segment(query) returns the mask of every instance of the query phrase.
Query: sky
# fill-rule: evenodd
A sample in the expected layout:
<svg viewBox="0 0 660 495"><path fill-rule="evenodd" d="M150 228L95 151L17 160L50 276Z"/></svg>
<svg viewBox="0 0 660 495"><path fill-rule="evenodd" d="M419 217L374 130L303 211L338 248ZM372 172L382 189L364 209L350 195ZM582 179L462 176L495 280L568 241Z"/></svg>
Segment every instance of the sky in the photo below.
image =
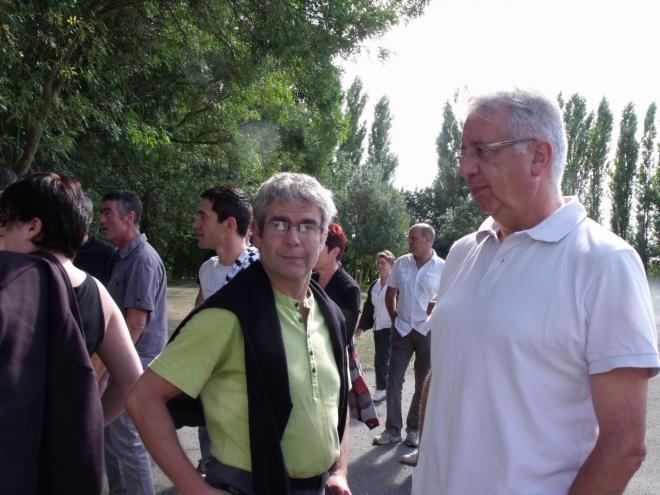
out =
<svg viewBox="0 0 660 495"><path fill-rule="evenodd" d="M501 89L516 87L540 91L553 99L561 92L566 100L576 91L587 99L588 109L595 112L602 97L606 97L614 114L614 133L616 137L621 111L629 101L635 102L640 133L646 111L651 102L660 102L660 6L648 0L602 1L559 0L541 2L533 0L432 0L424 15L364 44L359 56L342 61L344 89L348 88L355 77L359 76L369 97L364 114L369 126L375 103L384 95L388 95L393 121L391 133L392 151L398 155L399 163L394 182L395 186L410 189L425 187L434 179L437 170L435 142L442 126L442 109L446 101L454 102L454 95L459 93L454 108L459 119L463 121L466 102L470 96ZM385 48L392 53L385 62L378 59L379 48Z"/></svg>

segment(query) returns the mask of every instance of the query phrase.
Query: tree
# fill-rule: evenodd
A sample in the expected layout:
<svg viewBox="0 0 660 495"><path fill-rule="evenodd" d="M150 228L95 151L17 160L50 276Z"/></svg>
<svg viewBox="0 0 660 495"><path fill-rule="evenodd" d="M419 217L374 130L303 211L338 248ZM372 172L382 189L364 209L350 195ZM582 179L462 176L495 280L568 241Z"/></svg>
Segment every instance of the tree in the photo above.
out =
<svg viewBox="0 0 660 495"><path fill-rule="evenodd" d="M637 119L632 101L624 108L620 125L620 132L617 147L614 169L610 186L612 203L611 227L613 232L630 242L630 220L635 173L639 147L638 143L635 138L637 127Z"/></svg>
<svg viewBox="0 0 660 495"><path fill-rule="evenodd" d="M223 0L94 2L68 0L53 2L0 2L0 103L8 110L0 114L0 157L23 175L31 169L46 169L75 174L94 199L112 187L134 189L142 196L145 208L143 228L164 259L172 276L192 274L197 263L189 225L200 190L214 184L229 184L253 191L262 180L279 170L303 171L324 179L333 174L330 166L342 129L340 69L335 65L338 57L354 54L364 39L383 32L405 18L420 14L427 0L346 3L342 2L256 2Z"/></svg>
<svg viewBox="0 0 660 495"><path fill-rule="evenodd" d="M347 160L357 168L361 163L364 150L364 139L366 136L366 123L362 120L362 116L367 100L367 95L362 92L363 86L360 79L357 76L346 93L346 108L345 112L348 128L346 136L341 142L339 146L339 151L345 154Z"/></svg>
<svg viewBox="0 0 660 495"><path fill-rule="evenodd" d="M652 186L652 181L656 167L655 156L656 137L657 133L655 124L656 112L656 105L654 101L648 107L644 121L644 131L641 143L641 162L637 174L636 188L637 226L635 238L635 246L640 256L646 270L652 254L652 220L654 201L654 192Z"/></svg>
<svg viewBox="0 0 660 495"><path fill-rule="evenodd" d="M374 109L374 116L369 137L367 167L379 171L376 175L380 177L383 182L389 182L393 179L394 173L398 164L398 158L390 149L391 140L390 133L392 122L388 96L383 96L378 102Z"/></svg>
<svg viewBox="0 0 660 495"><path fill-rule="evenodd" d="M440 133L436 141L436 148L438 155L438 173L432 186L406 194L406 201L413 223L425 222L433 226L436 230L436 237L434 243L434 248L440 256L445 256L454 242L461 237L475 230L483 220L483 216L471 199L465 180L459 175L459 163L456 156L461 144L461 126L457 121L450 102L446 102L443 111L443 120Z"/></svg>
<svg viewBox="0 0 660 495"><path fill-rule="evenodd" d="M459 175L459 165L456 153L460 150L462 129L457 121L451 105L447 100L443 109L443 120L440 133L436 140L436 144L438 171L434 184L435 193L437 197L437 207L441 212L461 202L462 198L467 197L469 193L465 180Z"/></svg>
<svg viewBox="0 0 660 495"><path fill-rule="evenodd" d="M382 179L378 170L370 168L363 168L352 179L345 193L336 197L339 214L338 221L342 226L348 239L348 248L343 258L343 263L347 271L352 274L363 288L375 277L375 253L387 249L396 254L405 253L407 231L410 225L410 219L402 194Z"/></svg>
<svg viewBox="0 0 660 495"><path fill-rule="evenodd" d="M333 165L333 173L329 180L334 191L343 191L347 186L361 165L364 151L364 139L366 135L366 123L361 119L367 100L367 95L362 92L362 81L356 77L344 96L344 123L346 130L344 135L340 140Z"/></svg>
<svg viewBox="0 0 660 495"><path fill-rule="evenodd" d="M586 158L591 126L593 119L593 111L587 115L586 99L575 92L569 99L563 109L563 116L568 142L566 163L562 180L562 190L565 194L578 195L581 199L585 199L585 194L588 170L586 164Z"/></svg>
<svg viewBox="0 0 660 495"><path fill-rule="evenodd" d="M586 194L585 194L583 203L589 217L599 222L602 220L602 211L601 213L603 190L603 180L609 167L608 166L609 145L613 126L613 116L608 103L605 97L603 97L598 107L596 120L589 133L589 141L586 154L586 168L588 173Z"/></svg>

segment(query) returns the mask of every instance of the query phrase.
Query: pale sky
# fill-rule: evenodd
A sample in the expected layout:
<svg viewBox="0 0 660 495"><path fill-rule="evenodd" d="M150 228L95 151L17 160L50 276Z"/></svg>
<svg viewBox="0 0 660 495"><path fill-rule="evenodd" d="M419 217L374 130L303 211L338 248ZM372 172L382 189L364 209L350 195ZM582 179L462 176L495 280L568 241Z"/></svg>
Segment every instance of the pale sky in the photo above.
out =
<svg viewBox="0 0 660 495"><path fill-rule="evenodd" d="M602 1L560 0L541 2L530 0L433 0L422 17L394 29L381 38L366 43L360 57L341 63L344 70L344 89L348 87L356 76L360 76L369 99L364 115L370 124L375 103L385 94L389 97L393 119L392 148L400 160L394 184L411 190L431 184L437 170L435 140L441 129L443 105L460 89L459 105L454 105L458 118L462 121L465 102L470 95L516 86L541 91L554 99L561 90L566 99L576 92L587 98L588 109L595 112L602 96L606 96L614 113L614 134L617 135L621 111L627 102L634 101L640 132L648 105L653 101L660 104L660 7L650 0ZM388 48L393 54L383 63L377 59L378 47ZM617 146L613 139L611 151Z"/></svg>

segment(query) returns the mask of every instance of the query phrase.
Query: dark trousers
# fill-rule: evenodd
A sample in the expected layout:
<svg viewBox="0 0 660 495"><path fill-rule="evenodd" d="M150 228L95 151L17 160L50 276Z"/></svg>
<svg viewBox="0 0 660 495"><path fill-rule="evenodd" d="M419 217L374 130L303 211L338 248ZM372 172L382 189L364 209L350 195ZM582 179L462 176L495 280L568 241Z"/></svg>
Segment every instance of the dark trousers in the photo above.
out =
<svg viewBox="0 0 660 495"><path fill-rule="evenodd" d="M415 356L414 370L415 374L415 391L411 402L406 421L406 432L419 430L420 401L423 384L430 369L430 346L431 334L429 333L425 336L413 330L403 338L396 329L392 328L390 339L390 353L389 370L387 382L387 396L386 400L387 408L386 430L395 435L400 434L402 427L402 390L405 379L405 373L414 352Z"/></svg>
<svg viewBox="0 0 660 495"><path fill-rule="evenodd" d="M390 328L384 328L373 332L375 348L375 354L374 358L376 381L376 388L379 390L385 390L387 385L387 381L390 351Z"/></svg>

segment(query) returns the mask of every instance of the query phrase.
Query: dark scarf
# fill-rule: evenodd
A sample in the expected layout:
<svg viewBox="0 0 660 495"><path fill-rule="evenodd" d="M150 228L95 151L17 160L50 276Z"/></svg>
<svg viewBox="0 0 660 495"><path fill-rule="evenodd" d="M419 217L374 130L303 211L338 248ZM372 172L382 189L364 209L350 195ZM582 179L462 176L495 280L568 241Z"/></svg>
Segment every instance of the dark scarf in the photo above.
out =
<svg viewBox="0 0 660 495"><path fill-rule="evenodd" d="M256 494L285 494L289 492L288 479L280 444L292 407L289 387L286 355L272 285L259 260L236 275L232 282L221 289L188 315L173 334L170 341L176 338L180 330L195 313L206 308L224 308L235 314L240 322L244 340L252 471ZM340 311L315 282L311 281L310 288L321 311L329 330L334 354L341 379L340 398L338 406L339 420L337 427L340 440L343 436L346 423L348 385L346 355L346 331L343 318ZM182 400L178 398L167 404L177 426L188 425L201 425L198 417L181 418L181 407L173 404Z"/></svg>

